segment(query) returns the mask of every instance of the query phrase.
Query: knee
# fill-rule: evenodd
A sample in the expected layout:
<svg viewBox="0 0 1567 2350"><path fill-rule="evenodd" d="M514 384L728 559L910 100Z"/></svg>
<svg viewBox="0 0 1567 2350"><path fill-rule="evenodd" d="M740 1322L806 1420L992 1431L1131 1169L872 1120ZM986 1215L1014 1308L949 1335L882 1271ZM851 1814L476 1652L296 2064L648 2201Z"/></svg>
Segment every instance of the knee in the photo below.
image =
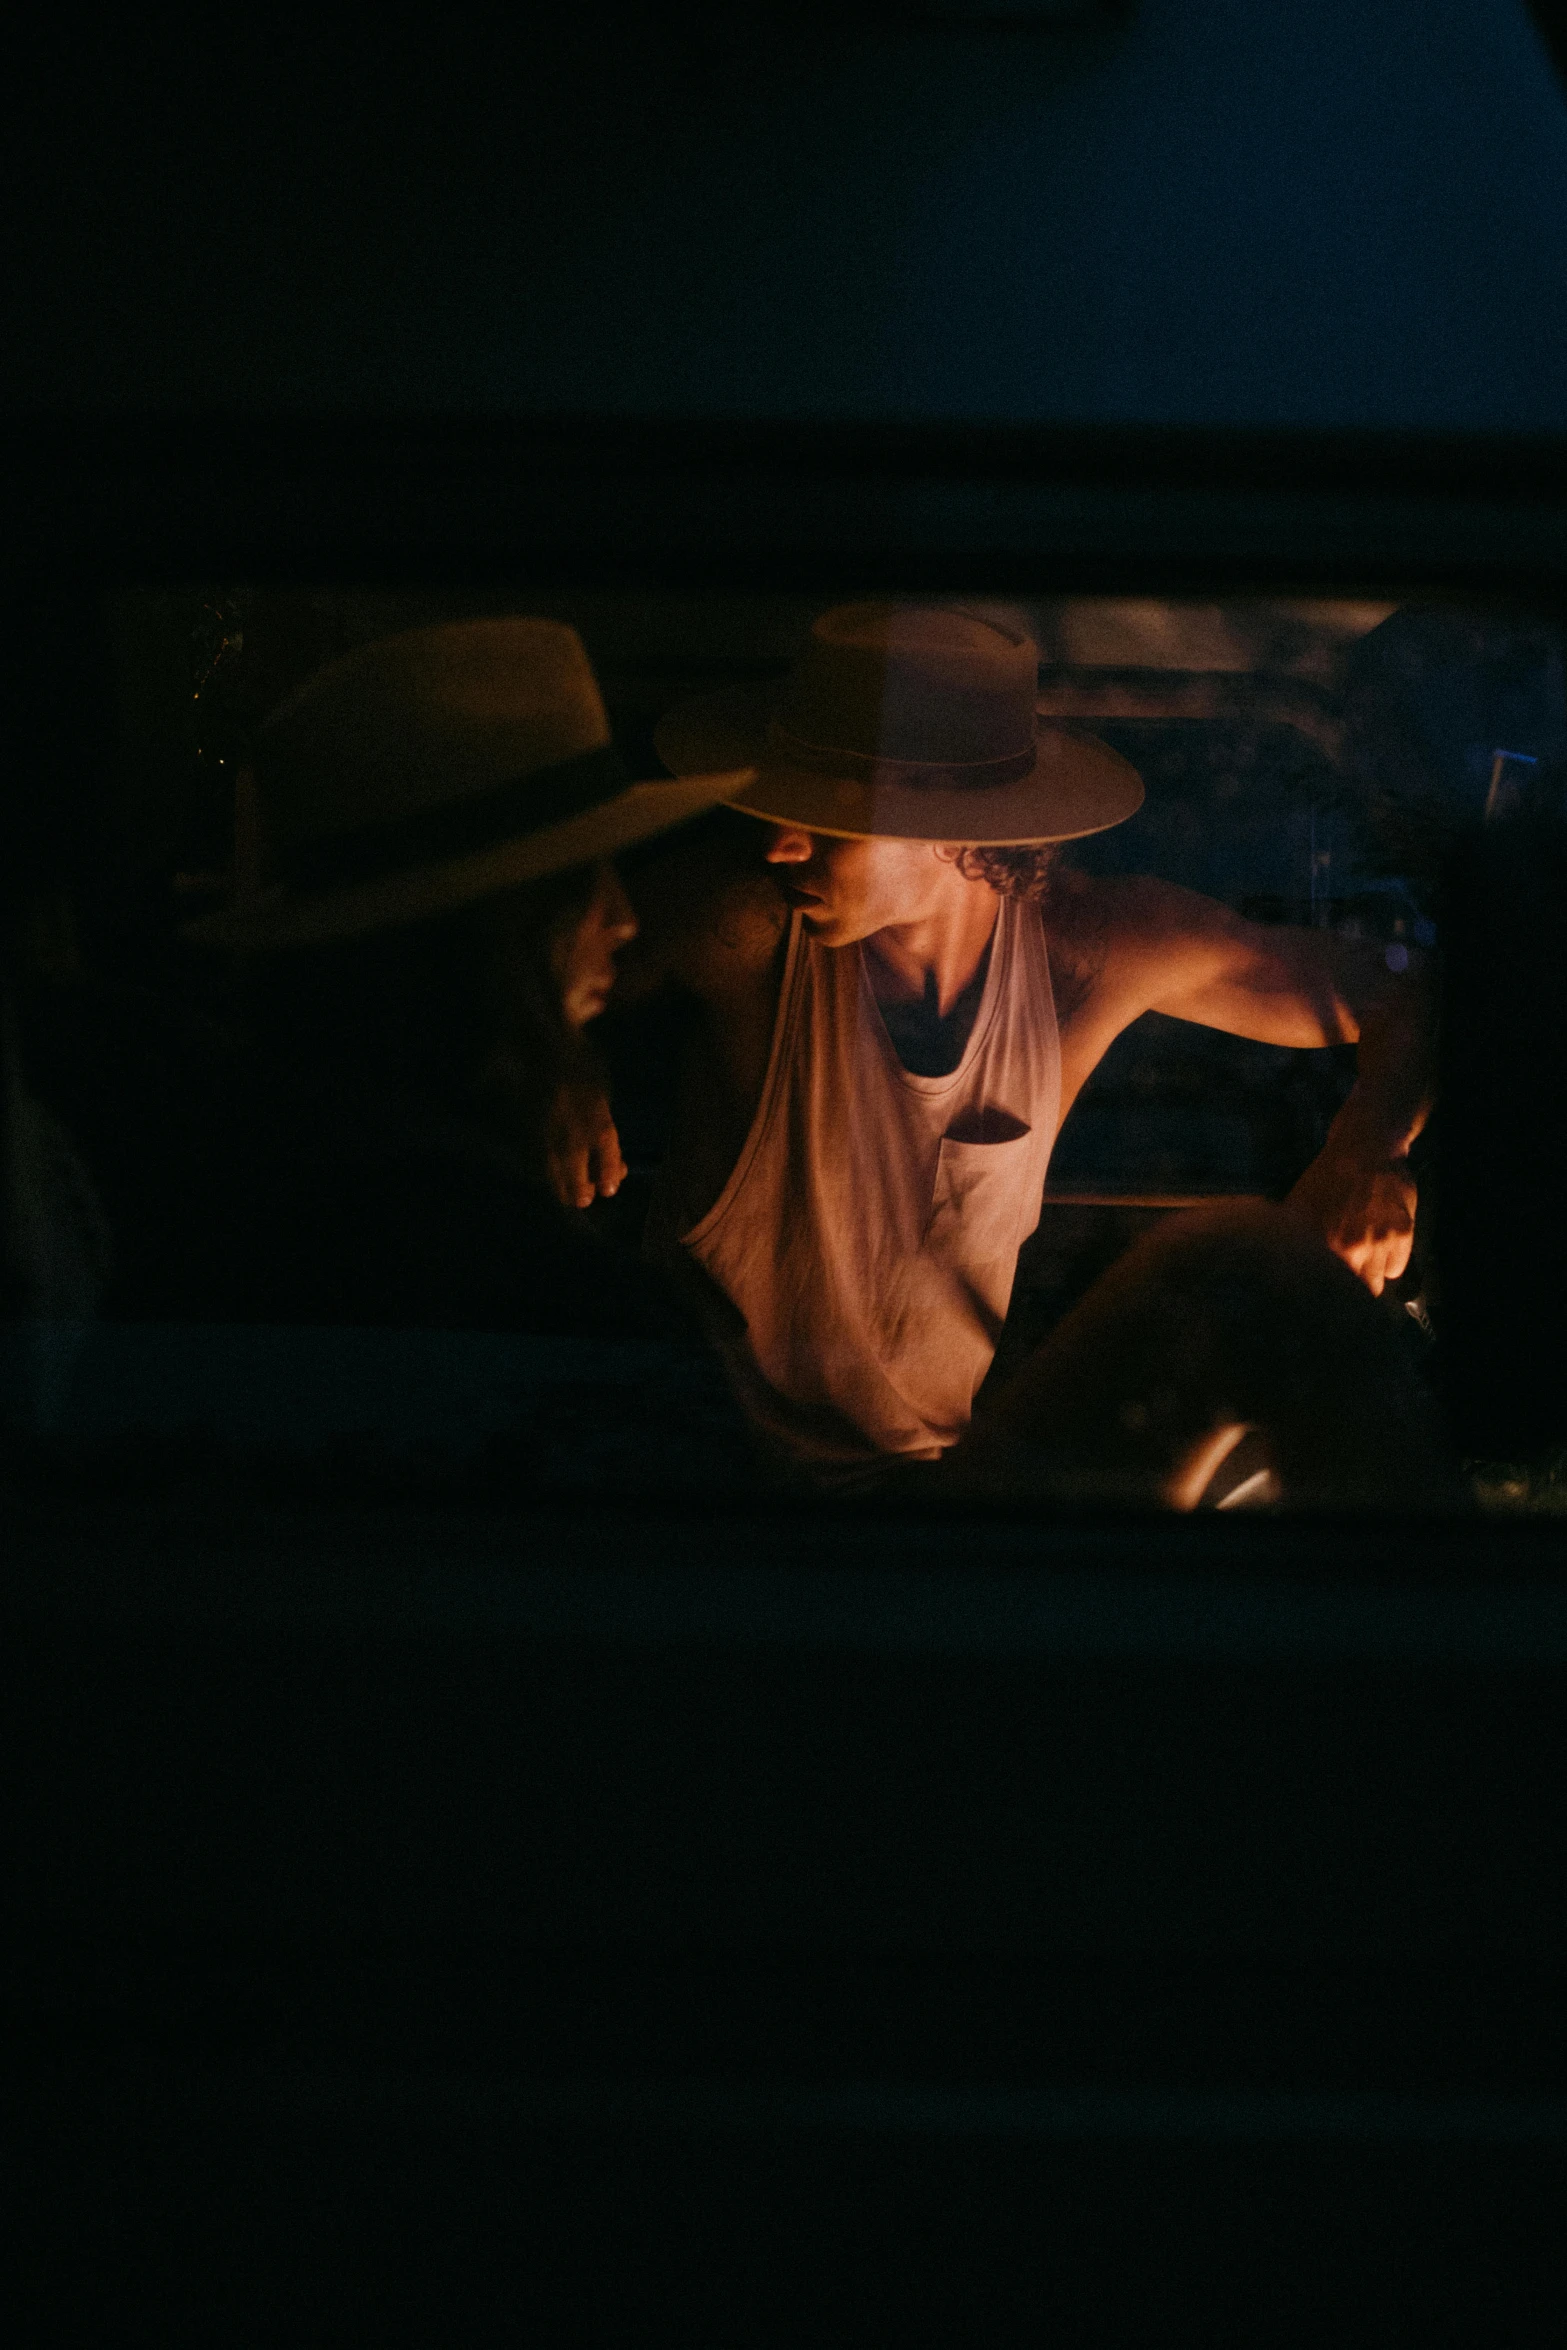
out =
<svg viewBox="0 0 1567 2350"><path fill-rule="evenodd" d="M1241 1290L1297 1307L1309 1300L1350 1305L1352 1311L1371 1302L1358 1280L1317 1234L1282 1207L1265 1201L1221 1201L1171 1217L1123 1260L1130 1270L1136 1257L1136 1277Z"/></svg>
<svg viewBox="0 0 1567 2350"><path fill-rule="evenodd" d="M1248 1387L1265 1376L1329 1365L1385 1348L1384 1318L1365 1288L1319 1236L1275 1204L1222 1202L1175 1216L1123 1257L1108 1277L1123 1313L1134 1313L1165 1332L1173 1357L1185 1361L1210 1355L1235 1375L1248 1366Z"/></svg>

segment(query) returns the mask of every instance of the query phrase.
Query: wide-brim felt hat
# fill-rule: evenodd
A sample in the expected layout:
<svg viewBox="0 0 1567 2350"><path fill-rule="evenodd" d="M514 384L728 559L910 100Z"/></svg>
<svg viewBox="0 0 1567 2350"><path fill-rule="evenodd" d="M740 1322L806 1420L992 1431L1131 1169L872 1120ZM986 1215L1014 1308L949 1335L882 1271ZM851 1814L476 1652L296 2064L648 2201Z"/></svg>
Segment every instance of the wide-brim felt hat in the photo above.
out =
<svg viewBox="0 0 1567 2350"><path fill-rule="evenodd" d="M782 681L727 687L680 704L659 723L654 739L660 757L680 777L729 767L753 771L726 801L749 815L833 836L899 838L977 846L1034 846L1081 837L1123 822L1143 803L1143 784L1132 765L1090 733L1039 719L1037 648L1020 628L958 608L863 603L829 610L816 621L801 657Z"/></svg>
<svg viewBox="0 0 1567 2350"><path fill-rule="evenodd" d="M609 722L585 648L573 628L552 620L514 617L420 628L369 643L316 671L260 728L252 762L265 880L226 908L186 925L187 938L254 951L295 947L355 936L447 913L504 890L613 855L730 799L749 780L733 768L691 770L676 780L632 780L611 742Z"/></svg>

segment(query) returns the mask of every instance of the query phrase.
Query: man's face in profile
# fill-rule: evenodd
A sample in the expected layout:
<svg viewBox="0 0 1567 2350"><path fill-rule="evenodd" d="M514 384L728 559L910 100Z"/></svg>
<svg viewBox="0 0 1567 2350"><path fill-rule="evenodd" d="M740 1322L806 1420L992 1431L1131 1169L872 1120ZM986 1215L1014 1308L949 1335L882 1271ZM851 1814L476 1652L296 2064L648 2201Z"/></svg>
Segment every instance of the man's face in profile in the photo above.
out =
<svg viewBox="0 0 1567 2350"><path fill-rule="evenodd" d="M792 908L799 908L807 930L824 946L839 947L855 943L883 929L927 920L949 901L953 887L973 888L936 844L906 840L832 836L782 824L765 825L764 857L780 890Z"/></svg>

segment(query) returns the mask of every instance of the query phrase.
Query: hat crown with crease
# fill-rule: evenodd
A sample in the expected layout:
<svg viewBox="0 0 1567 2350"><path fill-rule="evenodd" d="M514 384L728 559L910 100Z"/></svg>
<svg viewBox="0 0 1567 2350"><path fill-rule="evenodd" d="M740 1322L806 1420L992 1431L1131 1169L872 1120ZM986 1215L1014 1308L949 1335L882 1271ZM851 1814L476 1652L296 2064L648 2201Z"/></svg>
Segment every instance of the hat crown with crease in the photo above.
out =
<svg viewBox="0 0 1567 2350"><path fill-rule="evenodd" d="M1033 753L1038 656L1032 644L981 618L956 611L859 604L831 610L815 622L806 646L780 692L773 726L779 742L892 762L947 767L983 766Z"/></svg>
<svg viewBox="0 0 1567 2350"><path fill-rule="evenodd" d="M632 781L612 744L607 714L585 648L575 630L556 620L522 616L434 625L370 642L317 670L263 723L254 754L256 813L270 888L245 875L230 907L185 926L191 939L260 950L344 938L455 911L481 898L605 857L708 809L746 780L733 762L714 773L703 763L677 781Z"/></svg>
<svg viewBox="0 0 1567 2350"><path fill-rule="evenodd" d="M609 748L610 728L596 681L576 631L550 619L519 618L451 624L410 631L361 646L317 671L274 712L259 731L255 761L270 851L282 869L303 844L383 826L464 802L512 781Z"/></svg>
<svg viewBox="0 0 1567 2350"><path fill-rule="evenodd" d="M964 609L860 603L836 608L817 619L799 659L781 682L733 685L695 697L667 713L654 732L659 754L677 776L722 767L750 770L728 803L764 821L842 837L881 837L976 845L1038 845L1082 836L1126 820L1143 801L1137 772L1104 742L1073 728L1038 720L1038 651L1025 629Z"/></svg>

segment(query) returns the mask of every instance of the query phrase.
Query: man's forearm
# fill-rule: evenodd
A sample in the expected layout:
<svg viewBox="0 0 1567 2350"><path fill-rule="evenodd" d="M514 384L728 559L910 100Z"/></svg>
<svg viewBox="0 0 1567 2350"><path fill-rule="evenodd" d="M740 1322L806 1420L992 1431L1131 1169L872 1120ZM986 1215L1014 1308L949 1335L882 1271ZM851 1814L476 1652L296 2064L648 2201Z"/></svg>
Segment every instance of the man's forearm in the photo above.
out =
<svg viewBox="0 0 1567 2350"><path fill-rule="evenodd" d="M1405 971L1351 1005L1359 1026L1357 1083L1332 1124L1323 1149L1290 1192L1289 1204L1376 1294L1408 1268L1418 1202L1406 1155L1431 1108L1434 1044L1430 989L1423 975Z"/></svg>
<svg viewBox="0 0 1567 2350"><path fill-rule="evenodd" d="M1328 1148L1352 1151L1370 1164L1402 1160L1429 1117L1435 1086L1435 1001L1428 970L1410 968L1388 977L1371 1000L1356 1007L1359 1024L1356 1083L1331 1127Z"/></svg>

